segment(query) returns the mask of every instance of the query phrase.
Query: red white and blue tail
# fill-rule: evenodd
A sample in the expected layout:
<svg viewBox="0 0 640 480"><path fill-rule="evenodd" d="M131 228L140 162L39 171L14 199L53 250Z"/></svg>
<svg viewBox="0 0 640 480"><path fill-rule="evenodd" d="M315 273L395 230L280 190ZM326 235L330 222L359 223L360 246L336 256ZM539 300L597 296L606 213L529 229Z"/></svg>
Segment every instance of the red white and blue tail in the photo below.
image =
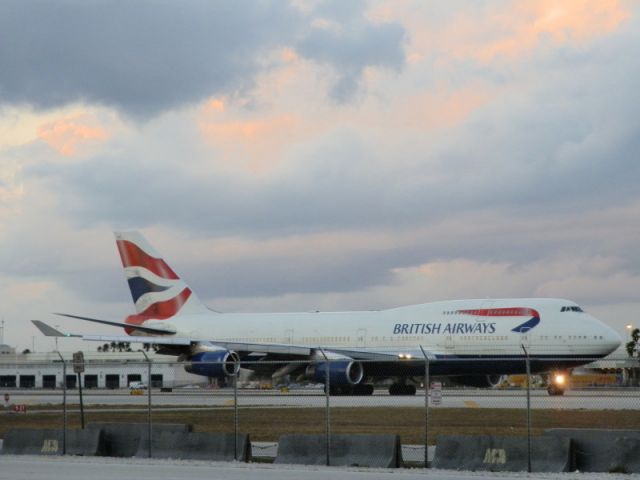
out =
<svg viewBox="0 0 640 480"><path fill-rule="evenodd" d="M137 315L141 319L164 319L172 317L178 314L204 313L207 309L187 285L168 265L139 232L114 232L118 248Z"/></svg>

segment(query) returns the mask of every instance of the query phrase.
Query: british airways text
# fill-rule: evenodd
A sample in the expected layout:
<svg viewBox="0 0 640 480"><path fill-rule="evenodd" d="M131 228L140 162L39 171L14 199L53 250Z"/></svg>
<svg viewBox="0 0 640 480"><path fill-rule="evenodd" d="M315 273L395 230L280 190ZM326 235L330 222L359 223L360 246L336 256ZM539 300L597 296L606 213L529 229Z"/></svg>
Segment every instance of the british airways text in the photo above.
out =
<svg viewBox="0 0 640 480"><path fill-rule="evenodd" d="M415 323L411 324L403 323L394 324L393 334L409 335L414 334L491 334L496 332L495 323L449 323L445 324L439 323Z"/></svg>

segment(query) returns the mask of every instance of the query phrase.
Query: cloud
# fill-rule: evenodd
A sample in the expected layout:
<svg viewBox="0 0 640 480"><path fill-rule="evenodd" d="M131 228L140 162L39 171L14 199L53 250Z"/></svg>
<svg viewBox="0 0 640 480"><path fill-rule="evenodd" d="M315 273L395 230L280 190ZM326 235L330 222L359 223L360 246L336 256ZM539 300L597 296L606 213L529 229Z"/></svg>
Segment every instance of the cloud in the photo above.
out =
<svg viewBox="0 0 640 480"><path fill-rule="evenodd" d="M6 162L0 166L0 209L14 202L24 195L24 186L18 177L19 168L16 162Z"/></svg>
<svg viewBox="0 0 640 480"><path fill-rule="evenodd" d="M337 77L330 90L330 97L341 104L352 100L359 89L364 69L368 67L379 67L398 71L403 67L405 60L404 45L406 31L400 23L371 23L365 18L363 9L357 8L363 2L348 2L352 5L345 7L344 2L330 1L321 3L315 11L321 21L316 20L310 31L298 42L296 49L304 57L333 67Z"/></svg>
<svg viewBox="0 0 640 480"><path fill-rule="evenodd" d="M402 61L401 40L402 28L398 25L370 25L360 20L357 33L325 36L311 26L315 17L306 15L287 2L276 1L196 2L179 5L145 1L115 6L109 2L65 2L55 5L45 1L28 3L12 0L0 5L0 28L4 47L0 51L0 98L4 105L30 105L38 109L49 109L75 102L105 105L137 118L146 118L220 94L246 94L253 88L255 75L278 64L269 60L271 52L287 47L291 52L298 44L310 59L326 62L338 69L349 68L348 78L356 79L366 65L398 68ZM328 50L339 46L347 54L337 57Z"/></svg>
<svg viewBox="0 0 640 480"><path fill-rule="evenodd" d="M101 141L105 141L108 137L107 132L99 126L93 126L81 123L83 119L73 118L63 118L41 125L38 129L38 136L63 156L75 156L79 146Z"/></svg>
<svg viewBox="0 0 640 480"><path fill-rule="evenodd" d="M490 17L488 22L475 24L496 29L495 39L478 46L475 54L476 58L484 62L491 61L499 57L508 57L513 58L548 42L563 44L568 43L580 44L593 38L615 31L631 15L619 0L578 0L570 2L555 0L517 2L512 8L496 12Z"/></svg>
<svg viewBox="0 0 640 480"><path fill-rule="evenodd" d="M271 116L262 116L258 118L231 120L219 119L214 115L201 115L198 124L205 140L229 162L255 174L268 173L278 166L281 161L284 148L295 134L294 132L300 129L300 119L290 114L279 114ZM205 109L211 111L211 105Z"/></svg>
<svg viewBox="0 0 640 480"><path fill-rule="evenodd" d="M101 104L116 108L134 116L146 117L220 92L239 91L250 86L262 56L269 50L292 42L298 17L297 11L284 2L238 2L220 3L195 2L179 6L152 2L128 3L116 6L108 2L65 2L55 5L48 2L28 3L12 1L1 4L0 29L5 47L0 52L0 89L4 103L33 105L37 108L50 108L77 101Z"/></svg>

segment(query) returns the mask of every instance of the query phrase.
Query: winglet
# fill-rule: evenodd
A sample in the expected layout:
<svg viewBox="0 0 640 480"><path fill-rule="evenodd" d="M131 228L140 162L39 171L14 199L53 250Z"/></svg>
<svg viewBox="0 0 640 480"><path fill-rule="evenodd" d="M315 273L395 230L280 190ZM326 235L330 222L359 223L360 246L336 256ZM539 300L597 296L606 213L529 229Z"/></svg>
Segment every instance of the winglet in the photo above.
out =
<svg viewBox="0 0 640 480"><path fill-rule="evenodd" d="M54 337L78 337L81 335L65 334L54 328L41 321L37 320L32 320L32 322L45 336Z"/></svg>

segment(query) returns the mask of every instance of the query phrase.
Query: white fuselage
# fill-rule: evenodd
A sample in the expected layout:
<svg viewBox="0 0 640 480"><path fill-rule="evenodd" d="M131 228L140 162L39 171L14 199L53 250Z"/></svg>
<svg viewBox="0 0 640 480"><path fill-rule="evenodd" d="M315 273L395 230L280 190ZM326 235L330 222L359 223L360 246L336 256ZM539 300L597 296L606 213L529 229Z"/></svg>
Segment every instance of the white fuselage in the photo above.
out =
<svg viewBox="0 0 640 480"><path fill-rule="evenodd" d="M438 356L521 356L523 344L532 356L547 357L602 357L616 349L621 341L619 335L609 327L591 316L581 311L574 302L561 299L525 299L468 300L444 301L377 311L243 314L210 313L179 315L167 320L176 331L176 335L223 342L237 342L331 347L346 350L352 349L396 353L418 353L421 348Z"/></svg>

